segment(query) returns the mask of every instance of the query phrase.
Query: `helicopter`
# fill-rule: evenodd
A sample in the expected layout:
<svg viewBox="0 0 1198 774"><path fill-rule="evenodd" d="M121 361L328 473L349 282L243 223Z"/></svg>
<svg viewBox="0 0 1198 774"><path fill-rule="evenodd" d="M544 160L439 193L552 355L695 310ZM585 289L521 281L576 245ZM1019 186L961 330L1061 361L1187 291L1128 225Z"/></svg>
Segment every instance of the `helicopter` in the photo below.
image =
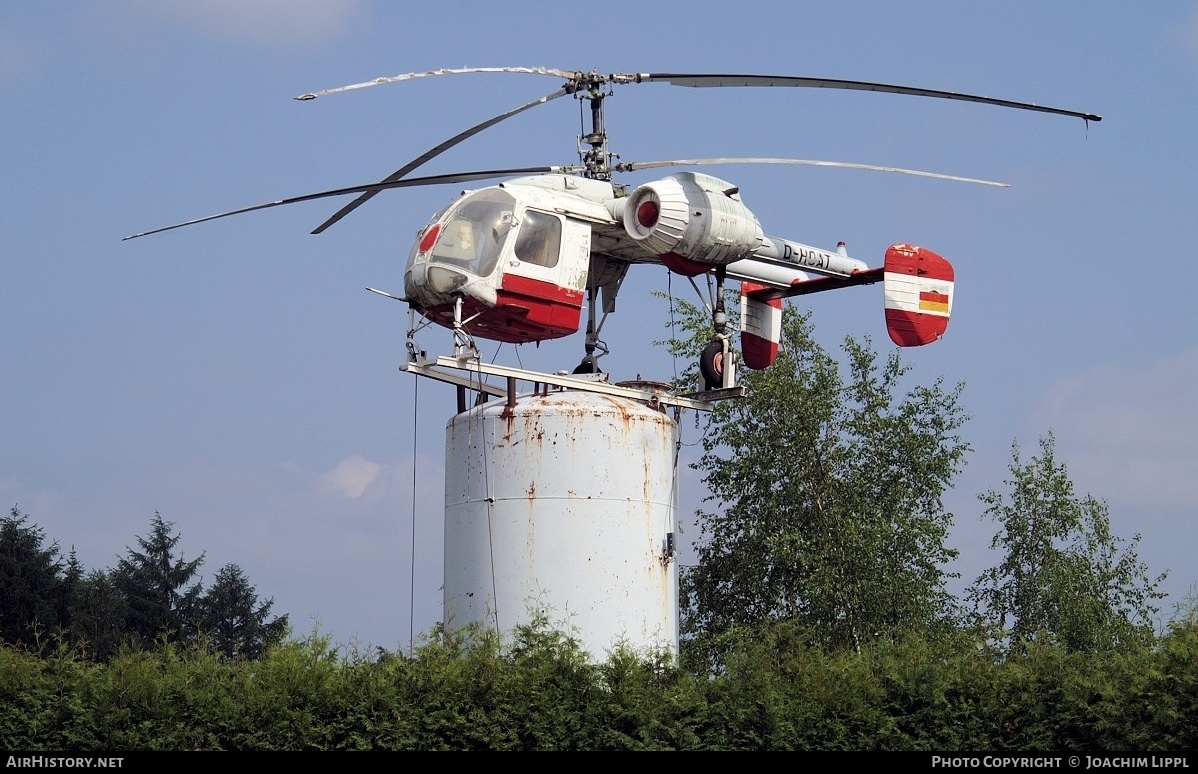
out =
<svg viewBox="0 0 1198 774"><path fill-rule="evenodd" d="M318 235L385 189L503 180L459 193L419 231L405 266L403 297L367 288L410 305L409 358L417 359L414 331L430 323L453 330L456 353L477 352L476 339L518 344L553 340L585 330L584 357L573 374L602 374L598 359L609 351L600 334L632 265L657 264L695 284L695 277L707 276L713 335L699 362L705 392L734 388L735 365L724 300L725 282L740 282L740 362L752 369L768 368L778 356L783 298L882 282L887 332L899 347L923 346L941 338L947 329L954 292L954 271L949 261L927 248L899 242L888 247L880 267L849 256L843 242L828 250L769 235L743 201L737 185L697 170L676 172L630 188L613 181L615 174L650 169L754 163L846 167L1005 187L1004 183L894 167L792 158L718 158L623 162L609 149L604 104L618 86L651 83L688 87L797 87L859 90L964 101L1099 121L1099 115L989 97L881 83L795 76L574 71L535 67L468 67L408 73L296 96L300 102L377 85L452 74L513 73L555 77L563 84L557 90L486 120L437 145L378 182L303 195L224 212L124 237L130 239L263 208L355 193L359 195L311 231ZM408 174L453 147L506 119L565 96L573 96L590 116L590 131L577 137L579 164L487 170L419 177Z"/></svg>

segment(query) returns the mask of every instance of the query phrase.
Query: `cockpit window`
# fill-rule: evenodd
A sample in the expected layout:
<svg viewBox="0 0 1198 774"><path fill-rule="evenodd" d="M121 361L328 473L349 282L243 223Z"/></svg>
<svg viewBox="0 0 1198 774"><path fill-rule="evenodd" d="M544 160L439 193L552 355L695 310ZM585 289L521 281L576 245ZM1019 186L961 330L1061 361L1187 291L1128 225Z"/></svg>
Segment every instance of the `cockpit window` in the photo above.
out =
<svg viewBox="0 0 1198 774"><path fill-rule="evenodd" d="M446 264L482 276L490 275L495 268L502 246L513 224L514 198L500 189L485 189L459 203L442 229L431 255L431 261Z"/></svg>
<svg viewBox="0 0 1198 774"><path fill-rule="evenodd" d="M558 261L561 237L561 223L559 219L549 214L528 210L519 224L519 234L515 247L516 257L522 261L546 267L556 266Z"/></svg>

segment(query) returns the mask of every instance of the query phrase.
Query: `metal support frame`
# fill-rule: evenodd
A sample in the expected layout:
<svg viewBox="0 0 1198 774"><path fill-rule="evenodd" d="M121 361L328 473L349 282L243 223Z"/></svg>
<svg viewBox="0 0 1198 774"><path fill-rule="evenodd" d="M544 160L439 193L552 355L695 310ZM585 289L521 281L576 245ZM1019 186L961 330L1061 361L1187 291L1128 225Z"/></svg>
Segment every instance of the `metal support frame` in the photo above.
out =
<svg viewBox="0 0 1198 774"><path fill-rule="evenodd" d="M466 355L448 356L442 355L435 358L413 359L402 365L400 369L496 397L504 397L510 406L514 405L516 385L519 381L532 382L534 394L549 385L565 390L577 390L631 399L656 408L670 406L706 411L712 410L719 401L744 396L744 386L704 391L685 395L672 394L655 387L640 387L609 384L603 374L549 374L483 362L474 356ZM504 386L489 384L483 381L484 375L507 379Z"/></svg>

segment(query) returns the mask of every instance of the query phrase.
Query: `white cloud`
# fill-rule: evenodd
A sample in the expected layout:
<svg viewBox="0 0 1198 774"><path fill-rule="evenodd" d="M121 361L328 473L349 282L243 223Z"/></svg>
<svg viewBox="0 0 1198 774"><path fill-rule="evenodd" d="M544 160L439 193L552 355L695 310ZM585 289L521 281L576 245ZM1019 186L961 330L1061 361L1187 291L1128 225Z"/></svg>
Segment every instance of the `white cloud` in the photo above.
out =
<svg viewBox="0 0 1198 774"><path fill-rule="evenodd" d="M324 491L339 493L351 499L359 499L378 477L384 466L366 459L359 455L354 455L342 461L330 471L322 475L321 484Z"/></svg>
<svg viewBox="0 0 1198 774"><path fill-rule="evenodd" d="M1078 487L1100 498L1166 506L1198 507L1198 433L1198 404L1193 399L1193 386L1198 378L1198 347L1173 357L1142 365L1109 365L1056 383L1041 402L1039 423L1056 434L1058 458L1065 461Z"/></svg>

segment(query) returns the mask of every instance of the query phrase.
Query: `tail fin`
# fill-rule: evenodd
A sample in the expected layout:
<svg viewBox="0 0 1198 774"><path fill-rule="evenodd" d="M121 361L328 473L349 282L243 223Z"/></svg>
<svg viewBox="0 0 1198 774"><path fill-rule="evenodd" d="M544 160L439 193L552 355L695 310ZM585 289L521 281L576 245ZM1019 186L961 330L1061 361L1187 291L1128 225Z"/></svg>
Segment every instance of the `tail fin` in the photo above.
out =
<svg viewBox="0 0 1198 774"><path fill-rule="evenodd" d="M773 364L777 355L781 334L782 298L763 300L749 296L753 291L767 288L769 286L743 281L740 287L741 301L741 311L740 318L742 359L745 366L756 370L763 369Z"/></svg>
<svg viewBox="0 0 1198 774"><path fill-rule="evenodd" d="M947 328L954 289L954 269L948 261L932 251L913 245L895 244L888 249L885 256L884 275L885 316L889 335L894 343L903 347L924 345L940 339Z"/></svg>

